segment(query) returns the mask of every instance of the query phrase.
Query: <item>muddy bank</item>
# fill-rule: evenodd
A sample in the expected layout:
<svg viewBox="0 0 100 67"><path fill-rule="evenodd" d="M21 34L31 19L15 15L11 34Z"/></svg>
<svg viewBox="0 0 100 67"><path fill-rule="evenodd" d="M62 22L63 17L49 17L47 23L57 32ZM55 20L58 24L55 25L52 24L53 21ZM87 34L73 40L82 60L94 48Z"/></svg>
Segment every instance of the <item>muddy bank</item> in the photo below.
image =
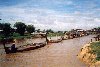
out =
<svg viewBox="0 0 100 67"><path fill-rule="evenodd" d="M100 61L98 61L96 60L97 56L97 55L92 52L92 48L90 47L91 45L91 43L89 43L85 45L81 48L80 52L77 57L82 61L86 63L88 65L90 66L88 67L100 67Z"/></svg>

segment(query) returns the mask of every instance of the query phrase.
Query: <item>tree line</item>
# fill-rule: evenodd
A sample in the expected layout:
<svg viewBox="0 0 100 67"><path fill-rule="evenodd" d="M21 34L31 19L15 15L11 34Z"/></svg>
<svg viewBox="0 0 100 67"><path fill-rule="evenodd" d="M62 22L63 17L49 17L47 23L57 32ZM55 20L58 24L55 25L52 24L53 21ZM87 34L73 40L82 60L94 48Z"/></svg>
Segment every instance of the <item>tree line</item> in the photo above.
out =
<svg viewBox="0 0 100 67"><path fill-rule="evenodd" d="M0 35L2 35L4 37L9 37L13 36L14 33L18 33L20 36L24 36L25 32L29 33L30 34L34 32L35 32L35 28L34 25L26 25L25 23L21 22L16 22L12 28L10 23L0 23Z"/></svg>

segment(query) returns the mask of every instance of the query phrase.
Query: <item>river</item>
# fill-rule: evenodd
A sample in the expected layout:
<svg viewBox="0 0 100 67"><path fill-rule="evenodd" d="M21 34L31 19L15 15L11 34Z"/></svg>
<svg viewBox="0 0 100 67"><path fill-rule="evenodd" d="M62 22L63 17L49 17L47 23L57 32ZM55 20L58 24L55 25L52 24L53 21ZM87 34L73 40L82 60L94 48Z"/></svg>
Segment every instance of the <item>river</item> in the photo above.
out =
<svg viewBox="0 0 100 67"><path fill-rule="evenodd" d="M77 54L78 54L82 46L86 44L87 42L88 44L93 36L94 35L92 35L88 35L90 36L86 36L78 38L71 39L62 41L61 43L55 43L49 44L44 47L37 49L33 50L20 53L6 54L1 54L0 57L0 67L88 67L88 66L77 58Z"/></svg>

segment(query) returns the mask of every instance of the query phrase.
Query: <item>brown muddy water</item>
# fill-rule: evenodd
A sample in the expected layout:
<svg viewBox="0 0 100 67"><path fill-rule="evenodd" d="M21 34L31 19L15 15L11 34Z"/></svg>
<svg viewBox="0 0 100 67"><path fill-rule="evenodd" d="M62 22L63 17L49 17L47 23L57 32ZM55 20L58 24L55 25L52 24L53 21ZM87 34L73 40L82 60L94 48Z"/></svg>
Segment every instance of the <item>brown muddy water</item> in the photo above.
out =
<svg viewBox="0 0 100 67"><path fill-rule="evenodd" d="M90 39L94 36L92 35L88 35L90 36L86 36L78 38L73 39L65 40L60 43L54 43L47 45L44 47L34 50L24 52L20 53L8 54L1 54L0 57L0 67L88 67L88 66L77 58L77 54L78 54L82 46L85 45L85 44L90 42Z"/></svg>

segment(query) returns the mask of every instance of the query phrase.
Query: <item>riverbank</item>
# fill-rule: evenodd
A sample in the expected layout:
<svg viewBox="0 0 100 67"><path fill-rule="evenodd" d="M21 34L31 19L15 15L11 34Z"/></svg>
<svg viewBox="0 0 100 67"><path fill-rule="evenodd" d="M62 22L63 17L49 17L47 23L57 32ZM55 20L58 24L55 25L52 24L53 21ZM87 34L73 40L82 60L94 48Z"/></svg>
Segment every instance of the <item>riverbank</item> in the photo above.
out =
<svg viewBox="0 0 100 67"><path fill-rule="evenodd" d="M85 45L83 47L78 55L78 58L87 64L91 67L99 67L100 65L100 41L95 41L97 42L92 42Z"/></svg>

